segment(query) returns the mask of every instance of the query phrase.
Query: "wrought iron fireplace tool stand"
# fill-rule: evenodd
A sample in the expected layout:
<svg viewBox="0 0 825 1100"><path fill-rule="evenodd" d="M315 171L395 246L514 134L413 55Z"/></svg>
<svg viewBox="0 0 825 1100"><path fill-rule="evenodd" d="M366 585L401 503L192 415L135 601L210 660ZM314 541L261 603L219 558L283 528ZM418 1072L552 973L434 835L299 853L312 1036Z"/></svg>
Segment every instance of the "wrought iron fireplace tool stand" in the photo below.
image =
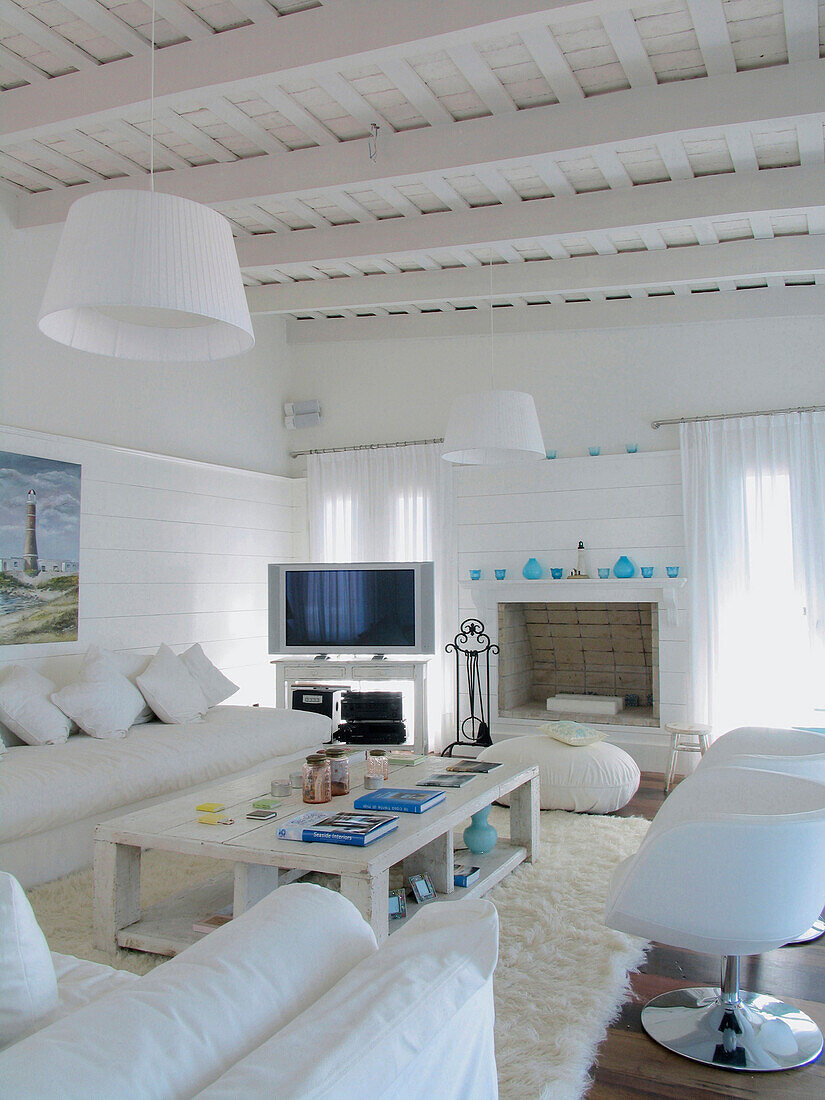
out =
<svg viewBox="0 0 825 1100"><path fill-rule="evenodd" d="M460 630L452 642L444 648L447 653L455 653L455 693L456 738L442 752L441 756L452 756L454 748L463 746L486 747L492 744L490 732L490 654L498 654L499 646L491 644L483 623L477 619L468 619L462 622ZM462 657L467 681L470 712L466 719L460 720L460 690ZM484 674L482 682L482 666Z"/></svg>

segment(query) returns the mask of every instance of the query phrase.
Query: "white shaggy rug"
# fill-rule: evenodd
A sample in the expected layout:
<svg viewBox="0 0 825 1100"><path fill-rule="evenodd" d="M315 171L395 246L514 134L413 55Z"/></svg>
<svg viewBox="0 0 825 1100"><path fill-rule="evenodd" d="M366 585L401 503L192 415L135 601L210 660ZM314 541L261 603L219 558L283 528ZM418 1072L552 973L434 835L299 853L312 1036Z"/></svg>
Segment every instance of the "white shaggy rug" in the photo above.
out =
<svg viewBox="0 0 825 1100"><path fill-rule="evenodd" d="M601 915L612 868L637 849L649 825L644 819L590 816L559 812L542 812L542 859L535 865L522 865L489 895L500 913L500 960L495 974L496 1046L501 1100L579 1100L590 1086L589 1071L610 1021L616 1017L629 992L628 973L642 963L647 946L640 940L605 928ZM143 974L165 960L160 957L120 950L115 960L96 951L92 945L91 908L91 874L88 870L31 890L28 894L51 949ZM152 904L216 873L222 867L210 860L152 851L143 858L142 904ZM509 818L506 811L495 808L489 820L505 835Z"/></svg>

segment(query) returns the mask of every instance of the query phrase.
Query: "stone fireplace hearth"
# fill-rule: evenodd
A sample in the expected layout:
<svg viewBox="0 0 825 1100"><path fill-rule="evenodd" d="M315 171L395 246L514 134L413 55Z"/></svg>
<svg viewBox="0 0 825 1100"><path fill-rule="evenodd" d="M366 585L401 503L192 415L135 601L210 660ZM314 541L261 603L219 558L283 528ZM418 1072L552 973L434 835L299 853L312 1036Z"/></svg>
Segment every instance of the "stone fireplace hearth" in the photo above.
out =
<svg viewBox="0 0 825 1100"><path fill-rule="evenodd" d="M540 720L561 718L614 725L659 726L659 619L657 602L511 602L498 604L498 712L501 717ZM588 698L618 698L621 710L608 716L587 705ZM548 709L548 700L558 695L581 695L581 705L567 702L557 711Z"/></svg>

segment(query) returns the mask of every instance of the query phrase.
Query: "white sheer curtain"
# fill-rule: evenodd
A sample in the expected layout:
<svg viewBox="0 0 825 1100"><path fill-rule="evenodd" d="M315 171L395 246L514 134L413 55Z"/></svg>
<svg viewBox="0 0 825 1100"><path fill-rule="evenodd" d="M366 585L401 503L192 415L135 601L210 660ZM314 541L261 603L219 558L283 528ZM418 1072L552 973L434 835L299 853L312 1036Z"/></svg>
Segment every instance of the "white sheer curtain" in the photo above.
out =
<svg viewBox="0 0 825 1100"><path fill-rule="evenodd" d="M825 412L808 412L681 424L681 448L691 624L690 643L691 665L690 690L691 720L712 725L717 735L742 724L785 726L810 723L816 710L825 703Z"/></svg>
<svg viewBox="0 0 825 1100"><path fill-rule="evenodd" d="M429 710L430 740L434 747L452 737L452 666L443 649L457 629L457 603L455 533L452 498L452 467L441 459L441 445L418 444L388 448L355 450L308 456L308 505L311 560L320 562L395 561L433 560L435 564L436 658L431 662L429 676Z"/></svg>

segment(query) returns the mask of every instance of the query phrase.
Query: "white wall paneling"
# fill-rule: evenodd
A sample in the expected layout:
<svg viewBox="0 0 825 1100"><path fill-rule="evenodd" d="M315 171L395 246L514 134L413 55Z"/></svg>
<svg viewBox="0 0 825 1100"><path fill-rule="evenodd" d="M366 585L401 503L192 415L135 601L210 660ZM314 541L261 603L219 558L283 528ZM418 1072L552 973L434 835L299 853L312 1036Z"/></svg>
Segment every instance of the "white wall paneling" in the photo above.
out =
<svg viewBox="0 0 825 1100"><path fill-rule="evenodd" d="M89 643L113 650L152 654L163 641L178 651L199 641L207 654L241 689L231 702L273 704L274 684L267 651L267 563L293 559L296 545L304 546L305 500L293 479L135 451L17 428L0 428L0 447L10 451L77 463L82 465L79 636L77 643L7 646L0 649L0 663L27 662L62 683L70 679Z"/></svg>

